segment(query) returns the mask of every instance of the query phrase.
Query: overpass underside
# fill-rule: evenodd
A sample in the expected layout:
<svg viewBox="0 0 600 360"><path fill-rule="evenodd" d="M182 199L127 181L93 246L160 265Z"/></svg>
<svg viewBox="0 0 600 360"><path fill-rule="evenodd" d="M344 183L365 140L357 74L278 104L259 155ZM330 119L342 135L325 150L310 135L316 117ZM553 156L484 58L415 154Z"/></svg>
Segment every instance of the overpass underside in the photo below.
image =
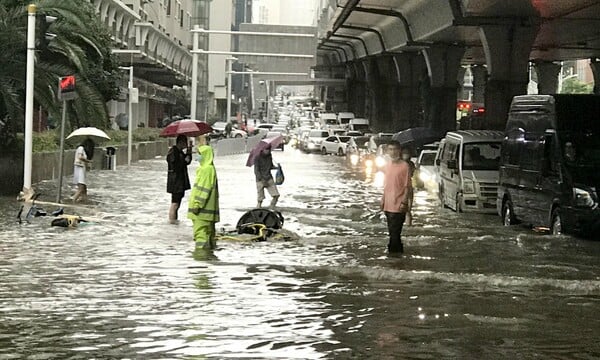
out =
<svg viewBox="0 0 600 360"><path fill-rule="evenodd" d="M343 94L345 110L353 111L357 116L369 118L376 128L382 131L397 131L408 127L425 126L444 131L456 129L457 94L462 88L466 67L470 67L472 75L473 101L485 104L486 117L479 127L493 129L503 129L509 106L513 96L527 93L531 67L536 70L539 93L556 93L561 60L590 59L595 81L599 85L600 68L597 60L600 56L600 0L515 0L511 1L479 0L348 0L331 2L323 9L319 23L318 65L314 68L316 76L345 80ZM599 87L595 86L594 92L599 93Z"/></svg>

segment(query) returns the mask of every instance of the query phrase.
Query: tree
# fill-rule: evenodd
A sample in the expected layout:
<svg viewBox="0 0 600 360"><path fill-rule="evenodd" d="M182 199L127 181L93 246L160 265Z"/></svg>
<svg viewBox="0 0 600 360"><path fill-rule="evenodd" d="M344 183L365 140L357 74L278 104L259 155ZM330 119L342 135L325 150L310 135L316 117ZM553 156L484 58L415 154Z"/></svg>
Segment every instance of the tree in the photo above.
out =
<svg viewBox="0 0 600 360"><path fill-rule="evenodd" d="M593 91L593 84L587 84L583 82L576 78L569 78L563 82L562 86L561 93L566 94L591 94Z"/></svg>
<svg viewBox="0 0 600 360"><path fill-rule="evenodd" d="M71 125L78 126L90 125L105 128L109 125L106 101L118 97L118 85L121 75L117 62L111 52L113 45L109 31L99 21L91 4L83 1L42 0L37 3L38 14L56 16L57 20L47 26L47 31L57 35L36 53L34 96L36 106L42 106L53 117L60 118L61 104L56 101L57 84L59 77L71 74L77 76L77 91L79 95L69 108ZM24 116L23 106L25 94L27 13L26 6L29 1L19 0L0 0L0 147L15 138L15 133L23 130Z"/></svg>

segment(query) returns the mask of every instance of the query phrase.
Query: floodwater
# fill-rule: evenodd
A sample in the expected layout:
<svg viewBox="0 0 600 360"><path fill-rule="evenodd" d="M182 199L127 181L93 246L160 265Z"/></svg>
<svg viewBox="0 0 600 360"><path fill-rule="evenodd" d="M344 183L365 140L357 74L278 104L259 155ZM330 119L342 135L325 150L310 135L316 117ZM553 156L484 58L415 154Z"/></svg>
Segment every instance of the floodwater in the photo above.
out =
<svg viewBox="0 0 600 360"><path fill-rule="evenodd" d="M140 162L114 171L92 171L91 203L66 210L91 220L75 229L49 227L51 217L39 217L20 225L15 221L19 205L13 198L0 198L0 359L200 359L407 359L600 358L597 338L600 328L600 242L566 236L552 237L518 227L503 228L497 215L459 214L440 208L434 194L416 193L413 226L404 229L405 253L400 257L386 257L386 226L377 211L381 189L345 164L344 157L303 154L287 147L285 152L274 152L274 161L282 163L286 177L279 206L285 218L284 228L298 234L300 240L263 242L221 241L212 257L193 249L191 222L185 218L186 196L178 225L168 225L166 220L170 197L165 193L166 165L164 158ZM245 154L216 158L221 196L222 222L216 227L232 231L240 216L256 203L252 169L245 167ZM55 201L55 182L37 184L40 200ZM48 212L56 207L43 205ZM193 179L194 165L189 168Z"/></svg>

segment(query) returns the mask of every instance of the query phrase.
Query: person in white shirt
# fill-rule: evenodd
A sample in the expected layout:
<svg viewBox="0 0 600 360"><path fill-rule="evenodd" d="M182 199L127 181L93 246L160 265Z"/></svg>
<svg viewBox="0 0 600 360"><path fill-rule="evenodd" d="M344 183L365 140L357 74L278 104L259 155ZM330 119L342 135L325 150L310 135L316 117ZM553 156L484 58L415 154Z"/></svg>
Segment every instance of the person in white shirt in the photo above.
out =
<svg viewBox="0 0 600 360"><path fill-rule="evenodd" d="M71 198L74 202L81 201L85 201L87 198L87 191L86 172L87 168L92 161L91 159L93 156L94 143L89 137L77 147L75 154L74 163L73 182L77 187L75 194Z"/></svg>

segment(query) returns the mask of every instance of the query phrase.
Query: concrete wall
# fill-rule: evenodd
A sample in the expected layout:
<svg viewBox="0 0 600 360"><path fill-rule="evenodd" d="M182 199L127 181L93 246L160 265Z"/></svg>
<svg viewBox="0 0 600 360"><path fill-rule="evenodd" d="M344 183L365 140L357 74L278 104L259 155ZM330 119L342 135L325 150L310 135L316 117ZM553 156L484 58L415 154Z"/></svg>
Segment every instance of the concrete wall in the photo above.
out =
<svg viewBox="0 0 600 360"><path fill-rule="evenodd" d="M23 153L18 154L5 154L0 157L0 194L15 195L22 189L23 181ZM58 178L59 168L59 151L51 152L34 153L32 161L32 183L34 184L43 180L49 180ZM165 156L170 146L174 144L174 139L166 139L154 142L142 142L132 144L132 162L145 159L151 159L157 156ZM67 176L72 175L75 150L71 149L64 152L63 161L63 176ZM104 169L106 160L104 147L97 147L94 152L92 169ZM121 145L116 147L116 162L117 166L127 165L128 156L127 145Z"/></svg>

